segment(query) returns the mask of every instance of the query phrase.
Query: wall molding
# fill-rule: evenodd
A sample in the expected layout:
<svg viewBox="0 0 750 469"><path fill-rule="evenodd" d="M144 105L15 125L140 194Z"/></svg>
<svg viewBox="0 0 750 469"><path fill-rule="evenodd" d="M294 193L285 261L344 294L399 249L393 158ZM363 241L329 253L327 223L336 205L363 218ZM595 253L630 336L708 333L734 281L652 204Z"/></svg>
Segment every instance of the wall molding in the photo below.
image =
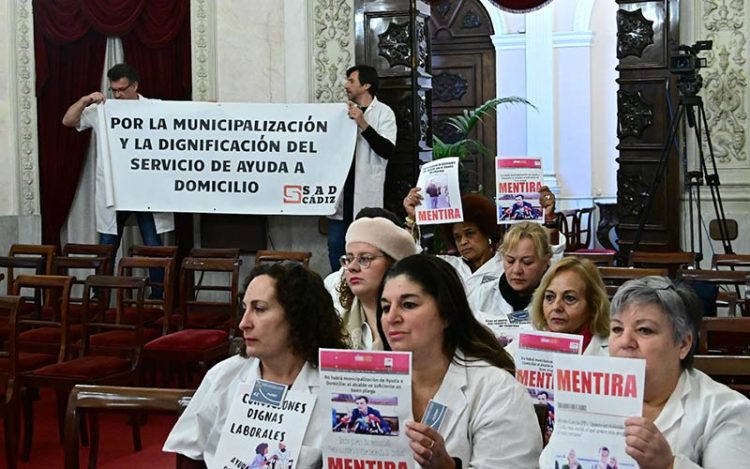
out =
<svg viewBox="0 0 750 469"><path fill-rule="evenodd" d="M21 215L32 215L39 214L38 148L37 107L35 89L35 69L32 4L30 0L16 0L11 6L12 10L11 15L13 19L9 25L12 32L13 49L15 53L10 76L15 76L11 97L13 101L12 106L16 113L12 117L16 131L16 147L18 166L17 196L19 201L17 209Z"/></svg>
<svg viewBox="0 0 750 469"><path fill-rule="evenodd" d="M216 82L217 69L216 62L216 7L215 2L207 0L190 0L191 48L192 72L192 96L194 101L211 101L217 98Z"/></svg>
<svg viewBox="0 0 750 469"><path fill-rule="evenodd" d="M312 46L312 75L313 79L312 96L314 102L345 102L346 96L343 88L346 78L346 70L354 64L354 25L353 0L313 0L312 9L312 25L310 42Z"/></svg>

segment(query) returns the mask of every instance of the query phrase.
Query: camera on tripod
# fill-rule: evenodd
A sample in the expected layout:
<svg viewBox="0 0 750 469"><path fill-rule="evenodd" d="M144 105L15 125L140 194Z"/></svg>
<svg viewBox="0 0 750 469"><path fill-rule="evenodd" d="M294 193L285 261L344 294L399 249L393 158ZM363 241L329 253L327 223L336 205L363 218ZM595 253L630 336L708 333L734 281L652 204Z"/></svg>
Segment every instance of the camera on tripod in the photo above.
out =
<svg viewBox="0 0 750 469"><path fill-rule="evenodd" d="M678 46L676 53L672 54L670 58L670 72L677 74L689 74L694 73L698 70L707 66L707 59L698 57L699 52L712 49L712 40L705 40L703 41L697 41L693 46L683 45Z"/></svg>

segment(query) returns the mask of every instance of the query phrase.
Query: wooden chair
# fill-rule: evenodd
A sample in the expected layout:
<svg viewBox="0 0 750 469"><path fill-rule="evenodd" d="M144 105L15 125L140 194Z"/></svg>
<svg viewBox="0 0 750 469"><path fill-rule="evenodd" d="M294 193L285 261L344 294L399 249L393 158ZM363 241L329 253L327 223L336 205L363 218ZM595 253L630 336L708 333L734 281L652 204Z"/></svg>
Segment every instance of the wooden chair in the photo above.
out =
<svg viewBox="0 0 750 469"><path fill-rule="evenodd" d="M145 326L155 326L161 330L161 335L168 333L173 321L178 320L173 315L175 309L174 302L176 286L175 257L125 257L120 260L118 268L118 275L128 277L140 277L147 276L148 285L160 288L163 292L162 298L146 298L143 312ZM132 308L133 298L125 298L122 313L124 317L120 318L126 323L133 324L134 320ZM162 281L152 281L150 274L159 268L162 273ZM110 308L106 313L109 321L113 320L116 311ZM156 338L149 335L149 339Z"/></svg>
<svg viewBox="0 0 750 469"><path fill-rule="evenodd" d="M605 252L583 251L575 251L573 252L565 252L563 257L576 257L584 259L587 259L598 266L607 267L614 267L615 253L613 252Z"/></svg>
<svg viewBox="0 0 750 469"><path fill-rule="evenodd" d="M176 259L178 254L178 246L156 246L136 245L130 247L128 251L128 257L162 257Z"/></svg>
<svg viewBox="0 0 750 469"><path fill-rule="evenodd" d="M740 355L750 355L750 318L703 318L700 325L699 340L699 353L703 354Z"/></svg>
<svg viewBox="0 0 750 469"><path fill-rule="evenodd" d="M635 251L630 254L629 261L629 265L634 267L657 268L664 268L668 269L670 277L675 278L678 270L696 266L696 254L692 252L657 252Z"/></svg>
<svg viewBox="0 0 750 469"><path fill-rule="evenodd" d="M63 247L62 255L66 257L80 257L78 256L89 257L103 258L106 260L104 265L98 274L99 275L112 275L114 270L114 261L117 249L114 245L108 244L84 244L68 243Z"/></svg>
<svg viewBox="0 0 750 469"><path fill-rule="evenodd" d="M21 298L12 296L0 296L0 323L8 333L9 340L6 341L4 350L0 351L0 416L3 420L4 433L6 466L10 469L16 469L17 451L17 438L19 418L18 407L18 388L16 378L18 357L15 345L17 314Z"/></svg>
<svg viewBox="0 0 750 469"><path fill-rule="evenodd" d="M17 276L23 274L42 275L48 273L46 269L46 259L40 257L30 256L0 256L0 268L6 269L7 275L0 274L7 278L6 291L6 295L12 295L13 286L13 282Z"/></svg>
<svg viewBox="0 0 750 469"><path fill-rule="evenodd" d="M76 385L70 393L65 420L65 469L79 469L79 446L77 429L84 410L88 413L107 411L138 413L162 413L180 415L188 405L195 391L187 389L165 389L88 385ZM98 445L92 438L91 446L92 450ZM89 467L96 463L89 458Z"/></svg>
<svg viewBox="0 0 750 469"><path fill-rule="evenodd" d="M742 267L745 270L750 270L750 254L713 254L711 268L717 270L723 270L720 268L725 267L734 270L738 267Z"/></svg>
<svg viewBox="0 0 750 469"><path fill-rule="evenodd" d="M703 372L716 381L720 382L750 398L750 356L745 355L741 356L727 355L695 355L693 367Z"/></svg>
<svg viewBox="0 0 750 469"><path fill-rule="evenodd" d="M611 299L613 297L620 285L630 280L647 276L668 276L668 269L648 268L618 267L597 267L601 276L607 292Z"/></svg>
<svg viewBox="0 0 750 469"><path fill-rule="evenodd" d="M79 279L84 279L91 275L111 275L111 258L106 255L102 256L82 255L74 253L72 256L56 256L53 261L53 271L55 275L69 275L75 278L71 293L69 311L71 318L77 320L81 315L83 311L83 290L85 281ZM46 305L42 310L42 316L47 319L51 314L52 309L51 305ZM107 304L109 298L104 297L100 298L96 297L95 302L100 300Z"/></svg>
<svg viewBox="0 0 750 469"><path fill-rule="evenodd" d="M171 333L148 342L144 348L144 357L150 365L176 365L181 388L185 386L184 379L188 364L197 364L202 374L214 363L228 356L230 343L237 325L237 319L240 259L200 258L187 257L183 260L180 276L180 300L179 305L180 319L177 332ZM195 283L195 275L201 275L208 272L225 274L229 277L226 282L215 284ZM203 299L208 292L216 296ZM169 367L162 366L168 376ZM223 300L218 296L225 296Z"/></svg>
<svg viewBox="0 0 750 469"><path fill-rule="evenodd" d="M305 267L309 267L309 261L312 255L312 252L288 251L280 251L258 250L255 259L255 265L256 267L264 263L273 263L288 260L302 263Z"/></svg>
<svg viewBox="0 0 750 469"><path fill-rule="evenodd" d="M240 248L192 248L189 253L189 257L206 258L223 258L238 259L240 256Z"/></svg>
<svg viewBox="0 0 750 469"><path fill-rule="evenodd" d="M733 306L739 298L735 292L739 292L739 287L747 284L750 280L750 271L713 270L693 269L680 269L677 275L678 279L685 280L692 282L703 282L715 285L720 289L720 293L717 297L717 304L720 306L728 306L730 315L734 317L735 313ZM749 314L745 309L743 303L743 315ZM730 290L736 290L732 293Z"/></svg>
<svg viewBox="0 0 750 469"><path fill-rule="evenodd" d="M51 274L53 271L53 260L59 251L56 245L43 245L21 244L12 244L8 256L12 257L15 256L30 256L44 258L45 266L44 274Z"/></svg>
<svg viewBox="0 0 750 469"><path fill-rule="evenodd" d="M135 384L141 355L142 333L142 322L138 321L134 326L102 323L88 323L89 314L83 314L81 318L82 335L81 344L73 349L73 344L70 339L71 320L67 314L62 315L62 335L59 347L58 361L53 364L19 374L22 385L32 389L38 389L44 387L55 389L57 395L58 417L58 428L61 442L63 438L65 408L70 390L77 384L101 384L130 385ZM91 289L122 291L126 290L135 291L139 309L143 307L146 280L142 279L105 276L89 276L86 282L84 292L84 307L88 310L93 306L89 300ZM135 345L129 349L118 349L91 346L89 340L89 328L100 331L105 330L133 330L138 338ZM27 423L24 434L22 460L27 460L30 453L33 436L33 403L30 398L22 400Z"/></svg>
<svg viewBox="0 0 750 469"><path fill-rule="evenodd" d="M560 222L560 232L566 239L566 244L565 251L568 252L573 251L578 242L578 237L575 230L577 225L576 216L576 212L575 208L570 210L564 210L557 213L557 217Z"/></svg>

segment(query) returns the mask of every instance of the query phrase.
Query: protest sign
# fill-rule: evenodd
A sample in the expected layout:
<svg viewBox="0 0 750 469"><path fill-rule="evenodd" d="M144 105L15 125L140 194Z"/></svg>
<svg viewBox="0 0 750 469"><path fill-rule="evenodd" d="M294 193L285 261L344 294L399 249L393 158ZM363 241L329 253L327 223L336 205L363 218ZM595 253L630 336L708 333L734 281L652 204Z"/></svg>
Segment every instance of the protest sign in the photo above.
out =
<svg viewBox="0 0 750 469"><path fill-rule="evenodd" d="M421 205L416 206L416 222L421 225L463 222L461 196L458 178L458 168L459 160L456 156L436 160L422 165L417 184L420 188L423 201Z"/></svg>
<svg viewBox="0 0 750 469"><path fill-rule="evenodd" d="M104 105L104 117L96 130L102 160L107 204L119 210L211 213L327 215L335 212L336 203L350 168L356 141L356 124L349 118L345 104L275 104L187 102L148 100L108 100Z"/></svg>
<svg viewBox="0 0 750 469"><path fill-rule="evenodd" d="M276 383L260 380L255 382L240 384L231 404L227 419L223 427L212 467L227 469L295 469L307 427L315 405L316 397L310 393L289 390L282 394L283 400L274 399L276 392L273 388ZM268 402L279 402L278 407Z"/></svg>
<svg viewBox="0 0 750 469"><path fill-rule="evenodd" d="M543 176L541 160L537 158L504 158L497 157L496 162L496 188L497 220L498 224L509 224L524 221L543 221L543 211L539 202L539 192L543 184Z"/></svg>
<svg viewBox="0 0 750 469"><path fill-rule="evenodd" d="M321 384L320 405L330 405L332 418L330 434L324 439L323 458L325 467L329 469L343 469L353 467L363 467L377 469L408 469L414 466L412 451L409 447L409 441L404 432L405 421L411 416L411 354L402 352L374 352L351 350L335 350L321 349L319 364Z"/></svg>
<svg viewBox="0 0 750 469"><path fill-rule="evenodd" d="M625 418L642 415L645 368L645 360L624 358L567 355L558 353L553 356L556 407L555 428L551 439L540 460L542 469L554 469L567 463L569 457L576 459L585 467L599 467L638 468L637 462L625 453Z"/></svg>

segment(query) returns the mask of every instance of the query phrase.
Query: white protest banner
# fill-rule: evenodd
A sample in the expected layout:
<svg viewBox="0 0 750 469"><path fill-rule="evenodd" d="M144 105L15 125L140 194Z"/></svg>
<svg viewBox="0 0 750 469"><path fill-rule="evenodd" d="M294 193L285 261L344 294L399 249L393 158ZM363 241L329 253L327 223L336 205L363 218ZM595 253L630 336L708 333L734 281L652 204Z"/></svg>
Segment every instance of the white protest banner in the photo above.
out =
<svg viewBox="0 0 750 469"><path fill-rule="evenodd" d="M545 442L549 440L554 427L555 415L555 393L553 369L553 356L557 353L577 355L582 353L583 336L573 334L567 334L542 331L525 331L519 333L518 342L518 348L515 354L516 372L516 377L527 389L530 395L537 403L547 405L548 413L545 432Z"/></svg>
<svg viewBox="0 0 750 469"><path fill-rule="evenodd" d="M356 139L356 124L348 118L346 104L274 104L189 102L146 100L108 100L104 105L105 119L97 130L97 137L108 141L108 151L104 152L105 174L109 174L107 203L118 210L209 213L324 215L335 213L336 199L341 192L352 161Z"/></svg>
<svg viewBox="0 0 750 469"><path fill-rule="evenodd" d="M604 468L615 466L621 469L638 467L637 463L625 453L625 418L641 415L644 395L645 360L638 359L554 354L553 361L557 409L555 419L555 428L551 439L540 460L541 469L553 469L568 464L568 457L577 460L583 467Z"/></svg>
<svg viewBox="0 0 750 469"><path fill-rule="evenodd" d="M496 162L496 177L497 189L496 193L497 213L497 224L508 224L532 220L543 221L543 212L539 200L539 192L543 184L543 174L541 160L537 158L504 158L497 157Z"/></svg>
<svg viewBox="0 0 750 469"><path fill-rule="evenodd" d="M241 383L236 394L233 398L211 467L222 469L246 469L250 468L281 469L295 469L307 427L315 405L316 396L305 392L288 390L280 407L268 405L252 398L255 383Z"/></svg>
<svg viewBox="0 0 750 469"><path fill-rule="evenodd" d="M459 157L450 157L436 160L422 165L417 183L417 186L421 188L421 194L424 202L416 207L416 222L421 225L463 222L463 217L460 188L459 187L458 173Z"/></svg>
<svg viewBox="0 0 750 469"><path fill-rule="evenodd" d="M319 367L321 384L320 405L330 405L332 414L331 433L326 436L323 451L324 468L332 469L368 468L375 469L410 469L415 465L404 425L411 415L411 354L407 352L377 352L350 350L320 349L319 354Z"/></svg>

